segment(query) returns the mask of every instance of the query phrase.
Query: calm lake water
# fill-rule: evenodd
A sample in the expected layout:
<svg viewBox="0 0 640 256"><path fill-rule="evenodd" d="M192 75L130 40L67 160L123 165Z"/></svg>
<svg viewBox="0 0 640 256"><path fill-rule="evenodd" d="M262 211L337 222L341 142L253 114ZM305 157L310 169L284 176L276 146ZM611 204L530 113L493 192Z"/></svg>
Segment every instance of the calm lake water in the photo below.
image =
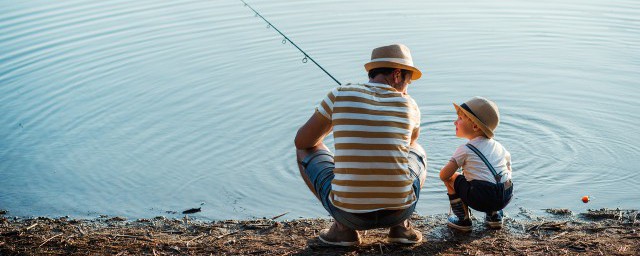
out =
<svg viewBox="0 0 640 256"><path fill-rule="evenodd" d="M310 62L302 64L302 54L266 25L238 0L43 1L0 1L0 207L17 216L45 215L89 218L104 214L135 218L150 217L202 206L197 218L212 219L267 217L290 211L287 218L328 216L300 179L295 162L293 140L296 130L313 112L315 106L336 84ZM456 117L452 102L462 102L475 95L486 96L499 104L502 120L495 137L512 152L516 198L505 211L514 217L522 208L535 211L561 206L576 211L603 207L640 208L640 32L640 2L631 0L513 1L486 0L478 1L248 1L343 83L367 81L363 66L374 47L400 42L410 46L416 65L424 71L423 78L411 84L409 91L422 110L422 129L419 141L429 152L428 178L417 208L420 214L447 213L446 191L436 174L464 140L456 138L453 123ZM588 205L579 200L584 194L593 197Z"/></svg>

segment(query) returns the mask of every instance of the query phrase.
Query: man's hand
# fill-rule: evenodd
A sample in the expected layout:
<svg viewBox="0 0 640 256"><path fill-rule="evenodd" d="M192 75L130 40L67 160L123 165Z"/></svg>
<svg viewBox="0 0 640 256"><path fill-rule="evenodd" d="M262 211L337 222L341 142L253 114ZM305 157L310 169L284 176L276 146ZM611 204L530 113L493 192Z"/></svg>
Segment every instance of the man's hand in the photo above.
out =
<svg viewBox="0 0 640 256"><path fill-rule="evenodd" d="M323 140L326 136L332 129L332 124L330 120L318 112L316 111L311 117L298 131L295 140L295 145L297 149L305 149L312 148L322 143Z"/></svg>

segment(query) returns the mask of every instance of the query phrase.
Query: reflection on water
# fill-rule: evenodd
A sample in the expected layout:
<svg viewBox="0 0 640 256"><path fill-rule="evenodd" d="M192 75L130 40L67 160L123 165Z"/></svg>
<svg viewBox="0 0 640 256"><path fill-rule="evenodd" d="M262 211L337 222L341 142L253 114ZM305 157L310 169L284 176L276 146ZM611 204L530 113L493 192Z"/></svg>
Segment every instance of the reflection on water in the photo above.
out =
<svg viewBox="0 0 640 256"><path fill-rule="evenodd" d="M312 112L315 105L335 84L313 64L301 64L302 56L290 44L281 45L281 38L238 1L99 1L54 1L0 2L0 206L15 215L66 215L89 217L101 214L148 217L201 206L200 218L217 219L270 216L289 211L291 217L314 217L327 216L298 176L294 161L293 138L296 130ZM452 102L461 102L478 94L498 102L503 119L496 136L513 154L516 198L506 212L517 213L520 206L530 209L566 207L576 210L604 207L638 208L640 200L640 147L637 143L640 112L637 100L640 96L640 4L634 1L440 1L370 2L316 1L295 2L278 0L249 2L342 82L363 82L366 78L363 67L373 47L398 42L408 45L425 75L408 89L421 107L423 121L420 141L429 152L429 177L418 207L419 214L447 213L446 191L436 173L463 141L454 137ZM588 194L594 200L586 206L579 199Z"/></svg>

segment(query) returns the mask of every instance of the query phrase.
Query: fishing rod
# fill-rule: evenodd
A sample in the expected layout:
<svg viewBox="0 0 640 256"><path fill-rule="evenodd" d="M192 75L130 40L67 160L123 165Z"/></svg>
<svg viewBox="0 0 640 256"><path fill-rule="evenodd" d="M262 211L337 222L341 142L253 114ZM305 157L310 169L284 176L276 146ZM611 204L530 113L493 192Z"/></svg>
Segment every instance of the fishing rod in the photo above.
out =
<svg viewBox="0 0 640 256"><path fill-rule="evenodd" d="M249 8L254 12L256 17L259 17L263 19L267 24L267 28L274 28L278 33L284 37L285 38L281 41L284 45L287 41L289 42L294 46L302 53L304 54L304 58L302 60L303 63L307 63L308 60L310 60L323 71L329 76L339 85L341 85L341 83L318 63L310 56L303 50L299 47L291 40L284 34L259 13L247 3L243 0L240 0L244 5L245 6Z"/></svg>

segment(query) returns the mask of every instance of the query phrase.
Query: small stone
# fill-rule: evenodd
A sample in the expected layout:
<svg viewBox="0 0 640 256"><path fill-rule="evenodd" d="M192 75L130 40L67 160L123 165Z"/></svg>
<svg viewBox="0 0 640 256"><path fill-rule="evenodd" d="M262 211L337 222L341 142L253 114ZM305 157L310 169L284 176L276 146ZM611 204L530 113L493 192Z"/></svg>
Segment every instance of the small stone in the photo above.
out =
<svg viewBox="0 0 640 256"><path fill-rule="evenodd" d="M127 219L123 217L117 216L112 218L111 218L106 221L126 221Z"/></svg>

